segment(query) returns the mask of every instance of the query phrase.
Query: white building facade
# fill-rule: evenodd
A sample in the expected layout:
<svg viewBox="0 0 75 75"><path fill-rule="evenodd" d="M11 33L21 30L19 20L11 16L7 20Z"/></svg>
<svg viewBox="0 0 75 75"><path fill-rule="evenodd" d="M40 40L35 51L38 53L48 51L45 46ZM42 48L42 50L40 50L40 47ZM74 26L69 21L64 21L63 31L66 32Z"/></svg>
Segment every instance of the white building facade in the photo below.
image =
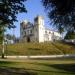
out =
<svg viewBox="0 0 75 75"><path fill-rule="evenodd" d="M36 16L38 17L34 18L34 24L31 23L25 20L26 21L23 21L20 25L20 37L21 41L26 42L42 42L49 41L60 40L61 36L58 32L52 31L51 30L44 27L44 17L42 16Z"/></svg>

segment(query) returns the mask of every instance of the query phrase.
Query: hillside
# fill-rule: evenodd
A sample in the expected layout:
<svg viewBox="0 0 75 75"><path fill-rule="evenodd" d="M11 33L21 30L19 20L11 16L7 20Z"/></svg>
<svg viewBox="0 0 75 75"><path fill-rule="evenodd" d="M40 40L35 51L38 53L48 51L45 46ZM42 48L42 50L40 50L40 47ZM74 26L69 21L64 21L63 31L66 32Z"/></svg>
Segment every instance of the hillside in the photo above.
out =
<svg viewBox="0 0 75 75"><path fill-rule="evenodd" d="M65 43L59 42L53 42L55 43L50 42L48 43L39 43L41 44L37 43L19 43L5 46L5 50L6 48L5 53L5 54L10 55L51 55L54 54L52 55L59 54L75 54L75 46L74 45L70 45ZM0 46L0 54L1 56L1 51L2 49Z"/></svg>

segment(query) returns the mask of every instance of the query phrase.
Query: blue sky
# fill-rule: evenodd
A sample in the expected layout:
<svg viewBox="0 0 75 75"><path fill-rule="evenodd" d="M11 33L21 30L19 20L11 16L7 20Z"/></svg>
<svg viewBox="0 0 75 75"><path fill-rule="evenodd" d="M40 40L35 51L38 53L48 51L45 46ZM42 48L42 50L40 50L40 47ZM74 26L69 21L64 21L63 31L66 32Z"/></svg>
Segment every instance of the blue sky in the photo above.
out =
<svg viewBox="0 0 75 75"><path fill-rule="evenodd" d="M24 3L28 12L26 13L19 13L17 16L18 22L15 22L16 27L14 31L12 30L14 29L8 30L7 29L7 33L11 34L15 34L17 38L18 37L20 36L20 24L23 20L27 19L29 21L33 23L34 21L34 17L38 16L36 15L40 15L44 16L45 22L45 26L51 28L52 30L52 28L49 24L49 19L48 21L47 13L45 11L44 7L43 7L41 2L40 1L42 0L28 0Z"/></svg>

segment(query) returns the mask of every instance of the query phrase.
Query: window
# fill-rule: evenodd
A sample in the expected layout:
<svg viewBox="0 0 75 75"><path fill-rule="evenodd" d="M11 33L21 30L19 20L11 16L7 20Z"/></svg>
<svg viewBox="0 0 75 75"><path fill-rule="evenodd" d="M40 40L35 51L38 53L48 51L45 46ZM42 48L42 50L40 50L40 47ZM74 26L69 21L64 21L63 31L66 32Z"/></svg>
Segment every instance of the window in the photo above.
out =
<svg viewBox="0 0 75 75"><path fill-rule="evenodd" d="M31 35L32 34L32 30L30 30Z"/></svg>
<svg viewBox="0 0 75 75"><path fill-rule="evenodd" d="M47 31L44 32L47 33Z"/></svg>
<svg viewBox="0 0 75 75"><path fill-rule="evenodd" d="M26 36L26 32L25 30L25 34Z"/></svg>
<svg viewBox="0 0 75 75"><path fill-rule="evenodd" d="M51 34L51 32L48 33Z"/></svg>
<svg viewBox="0 0 75 75"><path fill-rule="evenodd" d="M30 34L30 31L28 29L28 34Z"/></svg>
<svg viewBox="0 0 75 75"><path fill-rule="evenodd" d="M37 32L37 27L36 30Z"/></svg>
<svg viewBox="0 0 75 75"><path fill-rule="evenodd" d="M42 25L42 20L40 20L40 24Z"/></svg>

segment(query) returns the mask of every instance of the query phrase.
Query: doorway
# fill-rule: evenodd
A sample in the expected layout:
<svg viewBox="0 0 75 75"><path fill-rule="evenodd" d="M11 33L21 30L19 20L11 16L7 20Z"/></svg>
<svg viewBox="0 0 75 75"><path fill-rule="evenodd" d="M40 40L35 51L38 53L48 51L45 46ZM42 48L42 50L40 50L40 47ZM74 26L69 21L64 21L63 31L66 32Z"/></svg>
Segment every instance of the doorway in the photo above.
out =
<svg viewBox="0 0 75 75"><path fill-rule="evenodd" d="M27 42L30 42L30 37L28 35L27 40Z"/></svg>

